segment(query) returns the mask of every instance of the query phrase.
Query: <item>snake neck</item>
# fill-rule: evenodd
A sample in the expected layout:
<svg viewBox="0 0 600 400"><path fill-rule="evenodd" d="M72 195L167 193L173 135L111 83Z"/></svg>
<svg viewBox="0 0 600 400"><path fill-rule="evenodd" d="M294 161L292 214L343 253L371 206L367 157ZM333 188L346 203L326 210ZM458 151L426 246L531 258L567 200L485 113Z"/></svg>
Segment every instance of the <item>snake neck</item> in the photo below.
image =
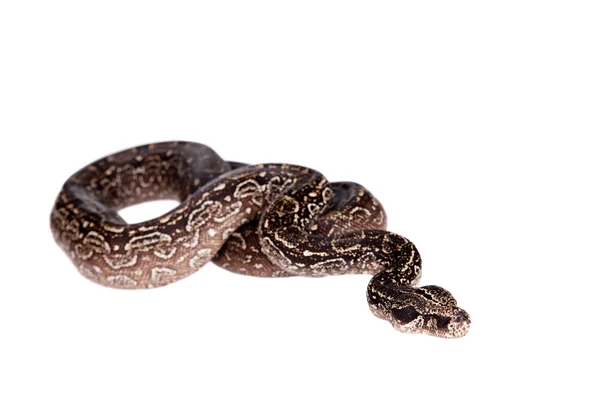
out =
<svg viewBox="0 0 600 400"><path fill-rule="evenodd" d="M330 235L320 233L316 223L334 204L335 194L326 179L316 173L300 185L285 192L266 209L259 222L259 235L262 249L271 261L289 274L311 276L318 276L348 274L375 274L385 270L403 284L410 285L415 284L420 276L420 269L421 258L415 246L407 239L399 235L380 229L352 230L354 221L346 216L336 223L341 233Z"/></svg>

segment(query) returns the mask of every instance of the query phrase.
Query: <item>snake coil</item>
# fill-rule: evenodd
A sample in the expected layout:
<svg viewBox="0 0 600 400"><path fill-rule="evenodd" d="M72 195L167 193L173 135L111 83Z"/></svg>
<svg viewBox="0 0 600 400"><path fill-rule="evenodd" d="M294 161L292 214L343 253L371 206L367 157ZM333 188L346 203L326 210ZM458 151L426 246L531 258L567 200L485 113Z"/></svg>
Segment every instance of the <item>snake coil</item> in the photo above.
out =
<svg viewBox="0 0 600 400"><path fill-rule="evenodd" d="M101 159L81 169L65 182L51 211L51 227L55 240L85 277L99 284L111 287L133 289L163 286L188 276L210 261L232 272L263 277L309 276L316 277L345 274L373 274L367 289L367 300L372 312L403 332L422 333L443 337L460 337L467 334L471 319L447 290L437 286L417 287L421 272L421 258L414 244L402 236L386 231L386 214L377 199L362 186L351 182L329 182L317 171L296 165L276 164L247 165L225 161L207 146L189 142L165 142L131 148ZM128 224L117 213L124 207L156 199L177 199L181 204L164 215L142 223Z"/></svg>

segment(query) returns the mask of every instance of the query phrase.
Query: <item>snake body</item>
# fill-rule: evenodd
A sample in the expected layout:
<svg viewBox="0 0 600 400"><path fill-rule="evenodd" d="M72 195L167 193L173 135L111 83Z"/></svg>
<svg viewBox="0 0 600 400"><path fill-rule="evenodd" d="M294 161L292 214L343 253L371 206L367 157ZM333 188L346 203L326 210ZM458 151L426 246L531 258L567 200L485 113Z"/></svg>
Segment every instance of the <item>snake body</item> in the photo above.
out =
<svg viewBox="0 0 600 400"><path fill-rule="evenodd" d="M386 231L386 214L377 199L362 186L351 182L330 182L320 173L309 168L286 164L247 165L225 161L207 146L189 142L164 142L131 148L101 159L81 169L65 182L51 212L51 227L55 240L85 277L101 285L131 289L160 287L188 276L210 261L232 272L263 277L308 276L317 277L344 274L373 274L367 288L367 300L372 312L402 332L423 333L443 337L460 337L467 334L471 319L447 290L437 286L416 287L421 275L421 258L414 244L402 236ZM164 215L142 223L128 224L117 213L124 207L155 199L177 199L181 204Z"/></svg>

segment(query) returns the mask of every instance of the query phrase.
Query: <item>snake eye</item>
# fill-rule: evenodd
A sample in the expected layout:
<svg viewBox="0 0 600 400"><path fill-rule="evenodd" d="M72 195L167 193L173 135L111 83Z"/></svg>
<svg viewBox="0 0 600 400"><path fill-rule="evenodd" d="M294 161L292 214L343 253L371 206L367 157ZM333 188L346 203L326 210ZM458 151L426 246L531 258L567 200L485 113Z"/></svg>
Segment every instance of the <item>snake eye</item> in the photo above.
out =
<svg viewBox="0 0 600 400"><path fill-rule="evenodd" d="M392 309L391 314L394 320L401 323L406 324L416 319L420 315L413 306L408 306L398 309Z"/></svg>

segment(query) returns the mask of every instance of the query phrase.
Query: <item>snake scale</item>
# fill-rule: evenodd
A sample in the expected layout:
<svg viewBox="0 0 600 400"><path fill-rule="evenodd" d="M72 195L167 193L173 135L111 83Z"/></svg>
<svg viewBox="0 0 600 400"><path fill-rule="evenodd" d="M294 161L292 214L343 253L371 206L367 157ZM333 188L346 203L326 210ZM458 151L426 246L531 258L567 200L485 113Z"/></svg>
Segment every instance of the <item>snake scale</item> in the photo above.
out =
<svg viewBox="0 0 600 400"><path fill-rule="evenodd" d="M189 142L167 142L150 144L125 150L103 158L81 169L65 182L52 209L50 221L54 238L84 276L101 285L127 289L150 288L166 285L188 276L210 261L232 272L261 277L309 276L318 277L345 274L373 274L367 288L367 301L372 312L378 317L388 321L401 332L420 333L449 338L465 336L470 326L470 318L448 291L438 286L417 287L421 274L421 258L414 244L402 236L386 231L386 214L377 199L362 186L351 182L328 182L322 174L309 168L286 164L248 165L225 161L206 145ZM168 213L146 222L127 224L117 212L124 207L155 199L176 199L181 203Z"/></svg>

